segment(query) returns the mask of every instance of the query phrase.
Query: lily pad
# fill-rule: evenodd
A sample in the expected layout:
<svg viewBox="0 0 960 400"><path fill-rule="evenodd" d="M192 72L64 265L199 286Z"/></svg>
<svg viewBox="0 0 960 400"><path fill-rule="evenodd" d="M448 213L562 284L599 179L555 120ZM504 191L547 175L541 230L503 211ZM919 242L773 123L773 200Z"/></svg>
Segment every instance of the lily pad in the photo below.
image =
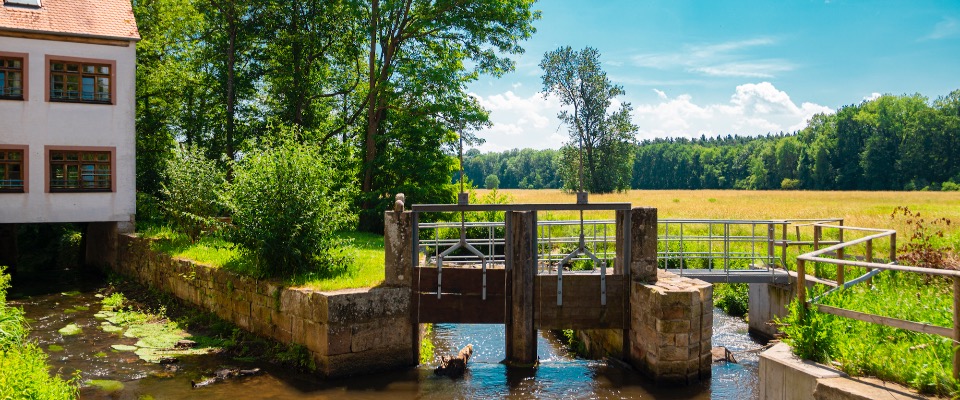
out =
<svg viewBox="0 0 960 400"><path fill-rule="evenodd" d="M67 292L62 292L61 294L64 296L72 297L82 294L78 291L69 291Z"/></svg>
<svg viewBox="0 0 960 400"><path fill-rule="evenodd" d="M101 352L96 353L95 352L94 357L99 358L103 358L107 356L107 354L106 353L101 351Z"/></svg>
<svg viewBox="0 0 960 400"><path fill-rule="evenodd" d="M64 347L59 345L54 344L50 344L47 348L47 351L50 352L60 352L64 351Z"/></svg>
<svg viewBox="0 0 960 400"><path fill-rule="evenodd" d="M105 314L101 312L99 313L94 314L94 317L98 319L106 319L108 316Z"/></svg>
<svg viewBox="0 0 960 400"><path fill-rule="evenodd" d="M71 323L60 329L57 331L62 335L67 336L76 335L82 333L82 329L75 323Z"/></svg>
<svg viewBox="0 0 960 400"><path fill-rule="evenodd" d="M89 380L84 383L89 386L95 387L105 392L111 393L119 391L123 389L124 385L122 382L114 380Z"/></svg>
<svg viewBox="0 0 960 400"><path fill-rule="evenodd" d="M138 347L129 345L117 344L110 346L114 349L118 351L134 351L138 350Z"/></svg>
<svg viewBox="0 0 960 400"><path fill-rule="evenodd" d="M75 305L73 308L78 311L85 311L89 310L89 306Z"/></svg>
<svg viewBox="0 0 960 400"><path fill-rule="evenodd" d="M108 333L115 333L119 332L123 330L123 328L110 324L104 324L106 325L101 325L101 330Z"/></svg>

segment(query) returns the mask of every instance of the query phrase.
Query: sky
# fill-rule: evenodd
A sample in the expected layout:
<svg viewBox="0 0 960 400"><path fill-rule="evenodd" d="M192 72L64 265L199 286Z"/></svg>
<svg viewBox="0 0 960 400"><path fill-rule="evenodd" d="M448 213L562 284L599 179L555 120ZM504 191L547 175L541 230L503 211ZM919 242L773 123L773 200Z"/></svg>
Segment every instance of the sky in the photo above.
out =
<svg viewBox="0 0 960 400"><path fill-rule="evenodd" d="M679 0L540 0L534 5L543 15L534 25L538 31L523 44L526 53L515 57L516 70L502 77L482 76L467 89L489 112L493 126L476 133L487 141L478 147L481 151L501 151L513 148L558 148L570 137L555 115L562 109L557 98L543 96L540 63L544 53L567 45L579 50L589 45L599 50L602 66L612 83L624 86L626 94L616 100L632 104L638 140L667 137L693 137L735 134L750 136L801 130L813 114L834 112L844 105L856 104L883 94L921 94L933 100L960 88L960 0L937 1L797 0L772 1L744 0L683 1Z"/></svg>

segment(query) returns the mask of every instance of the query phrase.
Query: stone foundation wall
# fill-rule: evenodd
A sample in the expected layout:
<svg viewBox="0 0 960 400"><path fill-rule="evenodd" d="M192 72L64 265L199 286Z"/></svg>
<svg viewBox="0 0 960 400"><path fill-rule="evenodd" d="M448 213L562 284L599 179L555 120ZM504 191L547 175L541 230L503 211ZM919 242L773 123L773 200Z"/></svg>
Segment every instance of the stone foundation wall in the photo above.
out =
<svg viewBox="0 0 960 400"><path fill-rule="evenodd" d="M303 345L314 357L320 374L330 377L369 373L417 364L419 343L409 317L410 301L410 288L367 288L327 292L283 287L275 282L254 279L186 260L178 259L150 250L150 241L130 234L120 234L119 238L118 261L114 270L153 288L170 293L181 299L255 334L282 342Z"/></svg>
<svg viewBox="0 0 960 400"><path fill-rule="evenodd" d="M592 358L602 358L609 357L617 359L623 359L623 330L619 329L588 329L575 331L578 339L583 342L588 356Z"/></svg>
<svg viewBox="0 0 960 400"><path fill-rule="evenodd" d="M681 277L661 270L655 283L632 282L631 294L632 310L630 362L639 370L660 384L689 384L708 380L711 375L711 345L713 310L712 285L699 280Z"/></svg>

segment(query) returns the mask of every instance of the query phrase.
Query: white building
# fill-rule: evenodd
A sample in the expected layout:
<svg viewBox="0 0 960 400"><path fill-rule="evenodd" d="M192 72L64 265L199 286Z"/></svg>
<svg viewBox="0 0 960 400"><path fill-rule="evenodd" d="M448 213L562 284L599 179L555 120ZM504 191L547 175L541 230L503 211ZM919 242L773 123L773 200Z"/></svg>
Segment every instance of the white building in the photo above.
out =
<svg viewBox="0 0 960 400"><path fill-rule="evenodd" d="M0 12L0 168L0 223L128 221L135 212L135 44L139 37L129 0L5 0Z"/></svg>
<svg viewBox="0 0 960 400"><path fill-rule="evenodd" d="M136 46L139 36L130 0L0 0L0 111L0 224L71 222L108 223L113 226L129 227L135 213L135 86Z"/></svg>

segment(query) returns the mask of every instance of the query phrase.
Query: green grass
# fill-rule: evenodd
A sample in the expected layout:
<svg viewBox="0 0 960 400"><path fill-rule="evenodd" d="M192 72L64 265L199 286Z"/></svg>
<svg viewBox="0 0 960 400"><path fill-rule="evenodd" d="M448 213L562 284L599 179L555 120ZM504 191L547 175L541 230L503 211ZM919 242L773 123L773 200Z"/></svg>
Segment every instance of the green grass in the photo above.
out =
<svg viewBox="0 0 960 400"><path fill-rule="evenodd" d="M821 313L811 308L805 318L800 318L797 306L793 304L791 315L783 320L787 341L801 357L831 363L847 373L857 376L871 376L905 384L925 393L955 396L960 394L958 384L952 378L952 340L936 335L918 333ZM849 289L829 294L822 300L823 304L874 314L946 327L952 326L952 288L946 280L922 277L914 274L884 272L873 279L873 285L860 284Z"/></svg>
<svg viewBox="0 0 960 400"><path fill-rule="evenodd" d="M351 245L342 250L353 257L353 263L344 271L340 271L336 274L306 273L289 278L284 283L290 286L306 287L326 291L377 286L384 281L384 259L383 236L374 234L357 232L335 232L339 238L351 240ZM202 264L246 274L253 270L253 261L246 257L237 246L221 238L210 236L204 236L195 243L191 243L187 237L167 227L154 227L141 232L140 236L155 239L151 249L177 257L192 260Z"/></svg>

